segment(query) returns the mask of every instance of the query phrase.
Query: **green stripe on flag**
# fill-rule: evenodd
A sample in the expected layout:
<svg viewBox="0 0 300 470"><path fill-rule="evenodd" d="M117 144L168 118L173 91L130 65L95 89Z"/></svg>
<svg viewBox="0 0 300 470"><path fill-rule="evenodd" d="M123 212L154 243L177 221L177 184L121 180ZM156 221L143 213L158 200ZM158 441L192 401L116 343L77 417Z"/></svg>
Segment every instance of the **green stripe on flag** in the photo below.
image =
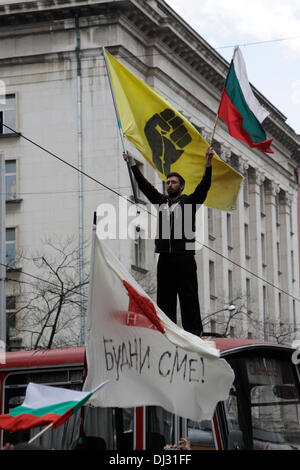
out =
<svg viewBox="0 0 300 470"><path fill-rule="evenodd" d="M47 414L57 414L58 416L62 415L72 408L74 413L77 409L79 405L79 408L82 404L82 401L78 402L79 401L68 401L57 404L48 406L35 409L22 406L19 406L13 409L9 414L14 417L24 414L29 414L33 416L41 417Z"/></svg>
<svg viewBox="0 0 300 470"><path fill-rule="evenodd" d="M258 143L262 142L266 140L266 136L265 132L260 123L254 114L248 106L240 86L239 82L235 73L233 61L231 63L229 71L225 85L227 95L229 96L231 102L235 107L239 111L243 118L243 127L245 131L249 134L253 142Z"/></svg>

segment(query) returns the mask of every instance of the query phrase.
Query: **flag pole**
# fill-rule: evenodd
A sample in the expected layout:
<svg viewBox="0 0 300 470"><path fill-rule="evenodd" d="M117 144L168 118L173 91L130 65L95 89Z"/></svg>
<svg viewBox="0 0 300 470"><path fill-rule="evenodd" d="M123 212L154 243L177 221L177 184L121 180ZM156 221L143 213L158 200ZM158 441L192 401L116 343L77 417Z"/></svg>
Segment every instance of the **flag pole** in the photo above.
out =
<svg viewBox="0 0 300 470"><path fill-rule="evenodd" d="M45 427L45 428L32 438L28 441L28 444L30 444L39 437L45 432L53 426L53 423L50 423L49 425Z"/></svg>
<svg viewBox="0 0 300 470"><path fill-rule="evenodd" d="M114 92L110 73L108 65L104 47L102 47L104 59L108 77L110 88L111 93L113 101L115 112L118 124L119 131L121 139L122 146L123 148L123 152L126 153L126 148L120 118L118 110ZM127 157L126 161L132 188L135 204L139 203L138 202L136 190L136 188L134 184L133 177L129 161Z"/></svg>
<svg viewBox="0 0 300 470"><path fill-rule="evenodd" d="M214 125L210 141L210 146L212 146L213 141L216 129L216 128L218 121L219 116L217 112L216 117L214 123Z"/></svg>

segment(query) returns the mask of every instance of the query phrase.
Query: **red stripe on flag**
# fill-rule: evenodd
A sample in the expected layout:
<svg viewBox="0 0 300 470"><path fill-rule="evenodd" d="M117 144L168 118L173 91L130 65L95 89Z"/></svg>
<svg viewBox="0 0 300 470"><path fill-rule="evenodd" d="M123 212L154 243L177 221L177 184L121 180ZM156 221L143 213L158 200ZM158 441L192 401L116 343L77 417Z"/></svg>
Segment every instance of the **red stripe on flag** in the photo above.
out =
<svg viewBox="0 0 300 470"><path fill-rule="evenodd" d="M45 415L40 417L29 414L22 414L15 417L9 414L1 415L0 418L0 428L9 431L14 432L42 426L52 423L54 428L62 424L72 415L72 408L69 411L60 416L54 413L49 413Z"/></svg>
<svg viewBox="0 0 300 470"><path fill-rule="evenodd" d="M224 86L219 108L218 115L224 121L225 121L228 127L229 134L233 137L246 143L252 148L257 148L267 153L275 153L270 147L273 140L273 138L268 139L262 142L257 143L253 142L249 134L243 127L243 117L242 115L231 102L229 97Z"/></svg>

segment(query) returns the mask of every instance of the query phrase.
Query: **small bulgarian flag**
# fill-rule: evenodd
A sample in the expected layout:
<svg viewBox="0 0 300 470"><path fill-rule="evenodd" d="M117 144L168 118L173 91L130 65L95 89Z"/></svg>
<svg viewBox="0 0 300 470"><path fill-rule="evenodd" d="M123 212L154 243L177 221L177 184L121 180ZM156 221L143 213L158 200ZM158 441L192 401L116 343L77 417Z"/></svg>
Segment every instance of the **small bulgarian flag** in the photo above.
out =
<svg viewBox="0 0 300 470"><path fill-rule="evenodd" d="M254 95L248 80L245 63L241 52L238 46L235 46L233 56L223 91L219 107L218 114L221 119L227 123L229 134L233 137L246 143L253 148L257 148L268 153L274 153L270 146L273 139L266 139L266 134L261 124L269 113L262 107Z"/></svg>
<svg viewBox="0 0 300 470"><path fill-rule="evenodd" d="M77 412L89 399L94 393L107 383L106 381L91 392L84 392L32 383L28 384L25 397L23 404L13 409L8 414L0 415L0 428L13 432L51 424L56 428L69 419L71 415Z"/></svg>

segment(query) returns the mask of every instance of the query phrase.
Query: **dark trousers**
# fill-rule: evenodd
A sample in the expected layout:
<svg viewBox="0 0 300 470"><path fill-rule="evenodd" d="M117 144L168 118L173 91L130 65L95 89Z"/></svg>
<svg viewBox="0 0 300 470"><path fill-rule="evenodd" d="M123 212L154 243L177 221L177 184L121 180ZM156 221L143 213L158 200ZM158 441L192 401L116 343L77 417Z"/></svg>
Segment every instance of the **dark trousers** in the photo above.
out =
<svg viewBox="0 0 300 470"><path fill-rule="evenodd" d="M195 258L193 254L185 254L181 255L173 254L160 254L157 269L157 304L162 311L176 324L177 294L179 298L181 313L182 325L185 330L198 335L203 331L198 295L197 268Z"/></svg>

